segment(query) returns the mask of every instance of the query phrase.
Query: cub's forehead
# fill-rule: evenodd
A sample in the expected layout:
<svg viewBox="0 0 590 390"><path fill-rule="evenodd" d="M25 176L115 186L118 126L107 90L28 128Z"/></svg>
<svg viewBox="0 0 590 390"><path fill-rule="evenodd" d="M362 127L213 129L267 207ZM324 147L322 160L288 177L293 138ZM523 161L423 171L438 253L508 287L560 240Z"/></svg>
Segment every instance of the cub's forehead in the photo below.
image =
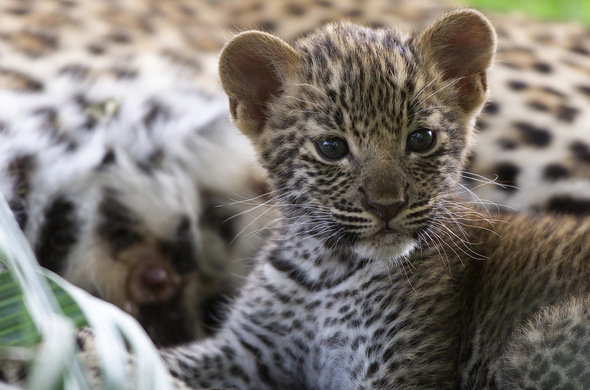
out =
<svg viewBox="0 0 590 390"><path fill-rule="evenodd" d="M305 60L312 71L322 73L333 73L338 72L341 79L345 81L347 77L355 77L360 71L368 79L374 78L379 79L384 74L392 75L407 78L408 73L414 73L422 63L420 54L412 37L395 29L374 29L346 23L328 25L314 33L296 42L294 46L302 52Z"/></svg>
<svg viewBox="0 0 590 390"><path fill-rule="evenodd" d="M319 122L338 128L351 131L360 138L367 136L376 137L398 133L408 126L418 117L425 121L437 112L422 109L422 100L414 98L433 76L424 67L423 57L416 47L413 38L396 30L390 29L375 30L351 24L333 24L297 42L295 46L302 54L306 64L303 76L305 82L324 92L323 97L312 95L322 95L305 85L299 89L305 94L300 101L321 99L323 106L313 105L307 108L314 111ZM421 111L419 116L413 115Z"/></svg>

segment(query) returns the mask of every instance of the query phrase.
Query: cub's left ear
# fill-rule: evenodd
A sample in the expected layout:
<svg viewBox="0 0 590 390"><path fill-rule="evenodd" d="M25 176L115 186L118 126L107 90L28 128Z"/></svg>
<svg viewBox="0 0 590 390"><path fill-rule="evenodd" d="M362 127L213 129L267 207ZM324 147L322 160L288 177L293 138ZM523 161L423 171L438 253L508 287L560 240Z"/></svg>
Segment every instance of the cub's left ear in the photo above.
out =
<svg viewBox="0 0 590 390"><path fill-rule="evenodd" d="M237 127L255 142L262 132L268 118L270 105L283 91L287 80L293 73L299 59L298 55L292 47L277 37L258 31L249 31L239 34L225 46L221 54L219 62L219 70L222 86L229 97L231 114Z"/></svg>
<svg viewBox="0 0 590 390"><path fill-rule="evenodd" d="M468 113L480 107L485 101L487 90L486 72L492 63L496 45L496 36L494 28L486 17L478 11L467 9L449 13L425 30L419 38L419 44L427 58L435 63L438 68L442 71L444 78L454 83L454 88L458 93L459 105Z"/></svg>

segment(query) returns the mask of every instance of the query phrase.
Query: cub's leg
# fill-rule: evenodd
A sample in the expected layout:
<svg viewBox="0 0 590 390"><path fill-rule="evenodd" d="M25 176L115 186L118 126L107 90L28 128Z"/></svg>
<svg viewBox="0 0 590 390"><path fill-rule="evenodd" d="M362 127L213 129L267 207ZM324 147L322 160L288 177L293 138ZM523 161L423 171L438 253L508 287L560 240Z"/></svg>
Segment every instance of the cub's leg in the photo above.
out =
<svg viewBox="0 0 590 390"><path fill-rule="evenodd" d="M508 345L505 353L492 370L496 372L494 380L500 389L590 389L590 298L581 299L573 298L561 304L545 309L525 327L518 332L515 337Z"/></svg>
<svg viewBox="0 0 590 390"><path fill-rule="evenodd" d="M223 327L213 338L181 346L162 349L161 354L172 374L192 388L225 388L269 390L283 388L286 383L292 383L293 379L290 373L299 371L295 366L298 359L303 361L303 356L292 356L280 349L289 344L288 325L276 322L281 304L273 299L263 287L268 282L254 269L248 282L235 302Z"/></svg>

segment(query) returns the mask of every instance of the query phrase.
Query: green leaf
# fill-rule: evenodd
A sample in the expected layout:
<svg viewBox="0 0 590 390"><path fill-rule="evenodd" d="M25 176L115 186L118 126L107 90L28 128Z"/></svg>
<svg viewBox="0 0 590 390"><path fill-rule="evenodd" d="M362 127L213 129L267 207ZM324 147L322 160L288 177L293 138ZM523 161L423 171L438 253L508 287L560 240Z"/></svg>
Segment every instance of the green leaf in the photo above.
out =
<svg viewBox="0 0 590 390"><path fill-rule="evenodd" d="M24 302L21 287L7 270L0 271L0 348L5 347L32 347L37 345L41 341L40 336L27 310ZM46 278L53 293L61 309L66 316L71 319L76 327L80 328L88 324L82 312L70 296L58 285L53 280ZM0 251L0 263L2 260L3 255Z"/></svg>
<svg viewBox="0 0 590 390"><path fill-rule="evenodd" d="M22 291L20 287L14 280L8 271L2 271L0 274L0 348L17 346L28 347L33 347L39 343L40 337L32 320L26 309L25 305L22 298Z"/></svg>
<svg viewBox="0 0 590 390"><path fill-rule="evenodd" d="M85 389L91 387L77 353L75 328L87 323L92 329L103 389L121 389L164 390L171 389L171 377L156 349L136 320L112 305L94 297L50 271L42 270L6 202L0 193L0 358L14 361L31 362L28 366L27 386L31 389ZM137 368L132 372L126 368L130 352Z"/></svg>
<svg viewBox="0 0 590 390"><path fill-rule="evenodd" d="M62 287L60 287L54 280L47 278L46 279L49 283L51 289L54 294L59 305L64 315L65 315L72 320L76 328L81 328L88 325L87 321L82 312L78 306L75 302L65 291Z"/></svg>

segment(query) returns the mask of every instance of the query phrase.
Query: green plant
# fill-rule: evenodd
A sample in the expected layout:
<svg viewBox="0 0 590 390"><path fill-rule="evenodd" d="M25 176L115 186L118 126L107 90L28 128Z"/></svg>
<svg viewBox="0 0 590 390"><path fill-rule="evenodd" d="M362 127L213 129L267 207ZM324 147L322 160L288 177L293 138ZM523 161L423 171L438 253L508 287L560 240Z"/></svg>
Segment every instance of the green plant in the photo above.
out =
<svg viewBox="0 0 590 390"><path fill-rule="evenodd" d="M513 11L521 11L541 19L556 20L577 20L581 21L587 25L590 25L590 0L520 0L516 1L510 0L466 0L465 2L472 6L483 9L488 9L502 12Z"/></svg>
<svg viewBox="0 0 590 390"><path fill-rule="evenodd" d="M17 361L29 366L27 386L31 389L85 389L90 387L87 371L79 359L76 341L77 327L90 326L94 335L97 352L101 367L103 389L171 389L170 376L153 345L139 324L131 317L113 306L90 295L54 274L40 268L34 256L4 199L0 195L0 361ZM127 344L135 362L134 376L127 370Z"/></svg>

